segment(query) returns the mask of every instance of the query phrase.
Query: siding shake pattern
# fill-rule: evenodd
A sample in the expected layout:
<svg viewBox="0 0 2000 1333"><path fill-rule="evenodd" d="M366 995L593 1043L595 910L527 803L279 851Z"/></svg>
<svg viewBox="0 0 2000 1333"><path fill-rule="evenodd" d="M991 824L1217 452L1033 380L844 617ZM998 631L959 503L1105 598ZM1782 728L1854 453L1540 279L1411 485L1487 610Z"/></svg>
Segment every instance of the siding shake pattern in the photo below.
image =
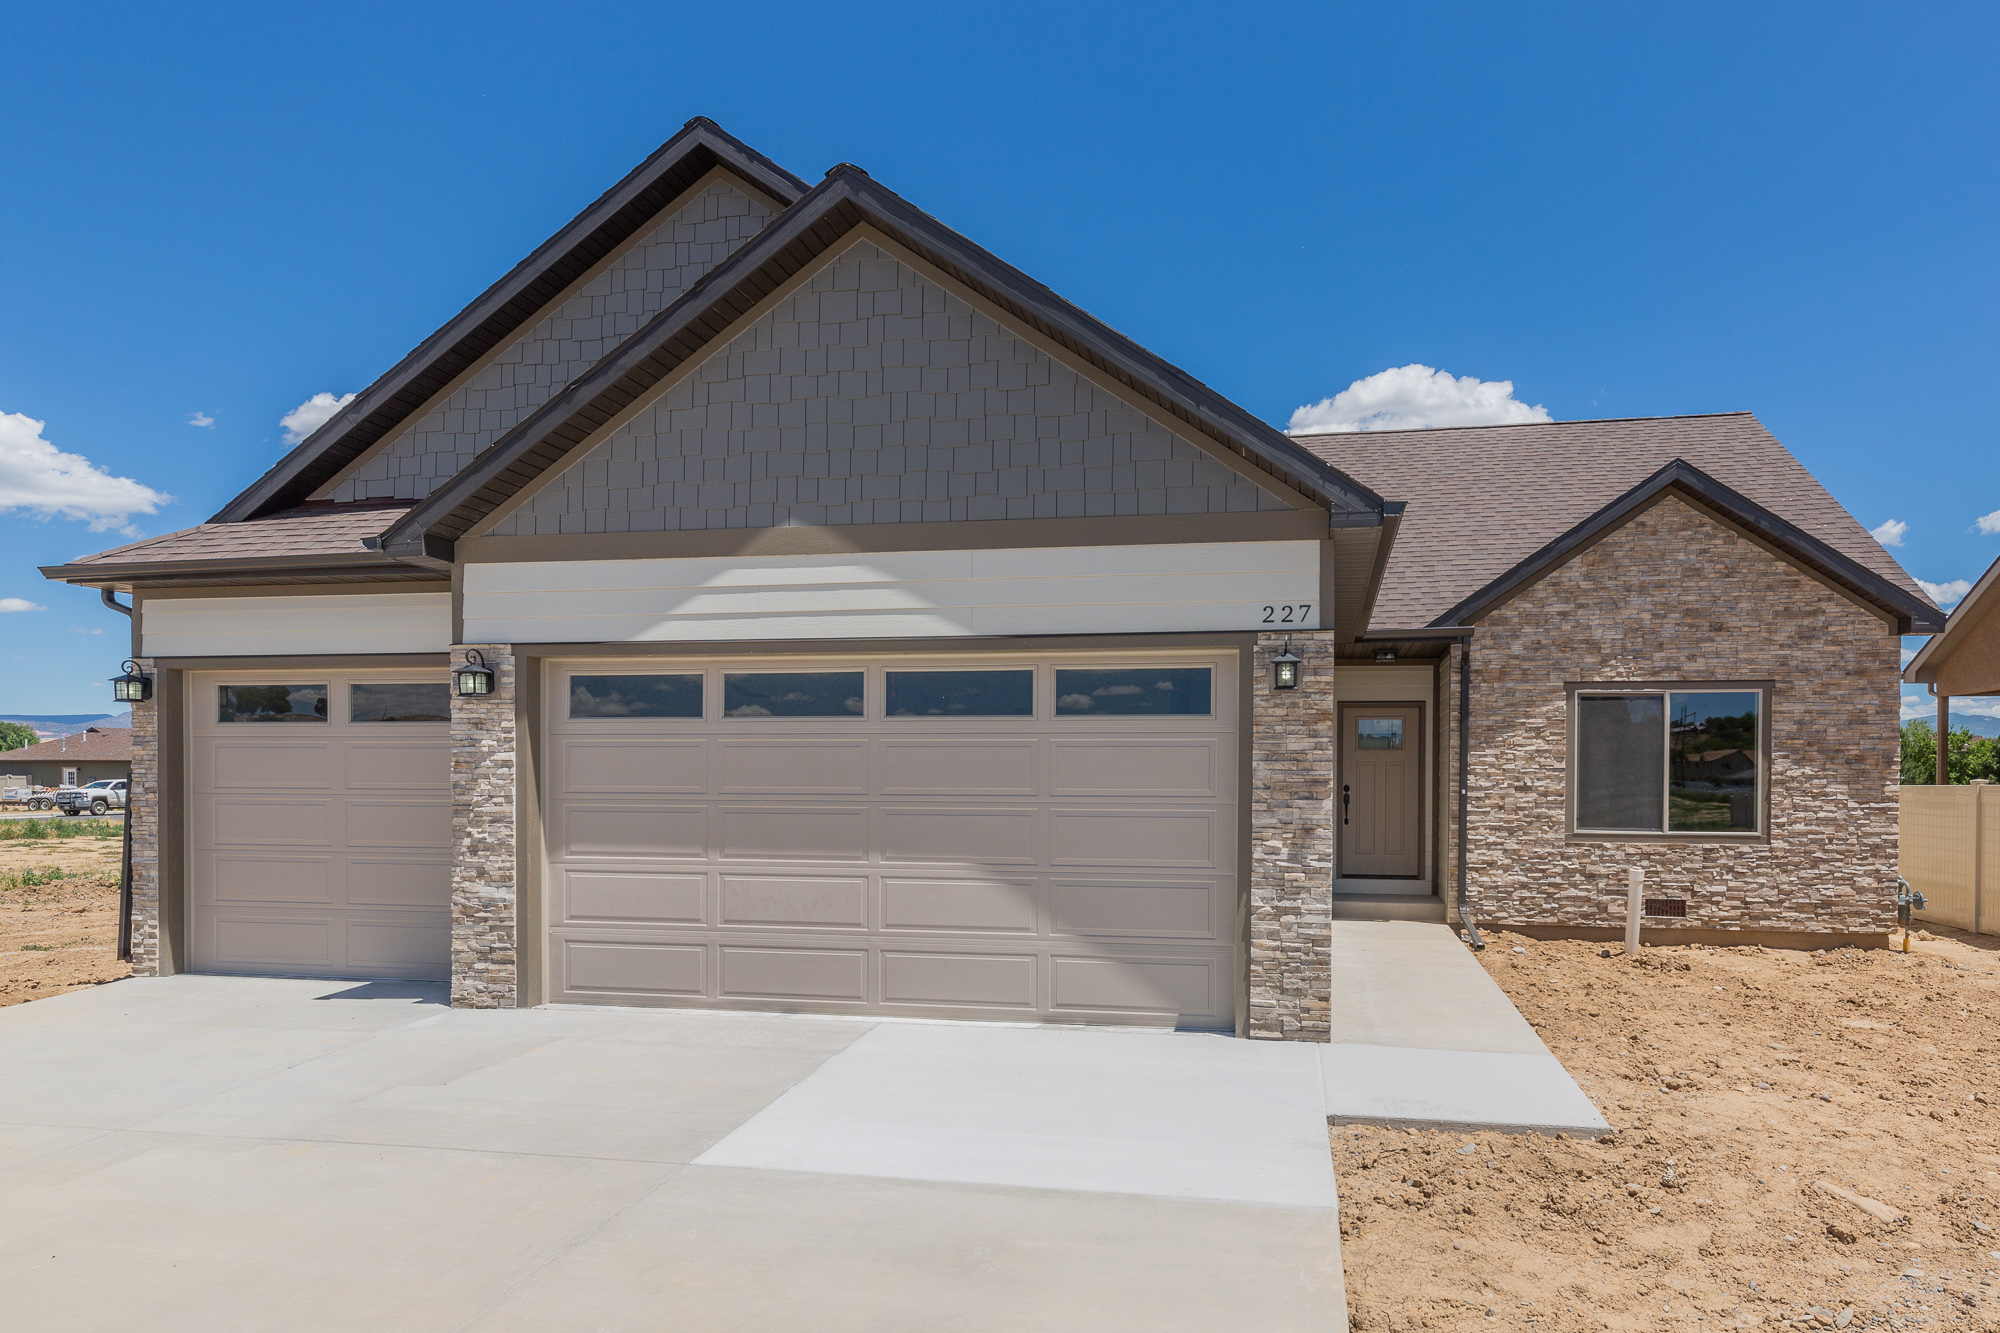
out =
<svg viewBox="0 0 2000 1333"><path fill-rule="evenodd" d="M861 241L489 530L493 536L1284 510L1289 504L1087 380L871 244Z"/></svg>

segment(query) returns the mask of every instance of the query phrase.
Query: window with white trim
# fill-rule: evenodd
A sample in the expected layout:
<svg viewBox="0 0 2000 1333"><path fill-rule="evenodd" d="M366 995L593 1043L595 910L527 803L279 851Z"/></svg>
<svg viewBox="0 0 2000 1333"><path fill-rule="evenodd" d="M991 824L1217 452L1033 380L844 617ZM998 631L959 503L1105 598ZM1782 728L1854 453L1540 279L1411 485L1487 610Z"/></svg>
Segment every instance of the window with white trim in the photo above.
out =
<svg viewBox="0 0 2000 1333"><path fill-rule="evenodd" d="M1578 689L1573 695L1573 821L1578 833L1755 834L1763 832L1763 794L1767 780L1762 728L1766 694L1759 688Z"/></svg>

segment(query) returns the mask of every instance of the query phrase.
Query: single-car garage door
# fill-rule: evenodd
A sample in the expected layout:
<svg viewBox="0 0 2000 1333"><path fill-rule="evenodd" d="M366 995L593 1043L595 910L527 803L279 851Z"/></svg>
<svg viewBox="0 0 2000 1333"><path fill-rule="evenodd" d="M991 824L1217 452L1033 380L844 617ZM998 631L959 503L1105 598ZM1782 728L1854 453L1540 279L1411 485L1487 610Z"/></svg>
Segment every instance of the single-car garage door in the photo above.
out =
<svg viewBox="0 0 2000 1333"><path fill-rule="evenodd" d="M316 976L444 979L448 976L451 816L448 684L442 671L191 673L189 679L189 956L196 971Z"/></svg>
<svg viewBox="0 0 2000 1333"><path fill-rule="evenodd" d="M544 667L549 736L546 814L552 997L560 1001L1157 1024L1229 1030L1236 1020L1238 766L1235 655L1211 653L1167 657L1084 655L553 662Z"/></svg>

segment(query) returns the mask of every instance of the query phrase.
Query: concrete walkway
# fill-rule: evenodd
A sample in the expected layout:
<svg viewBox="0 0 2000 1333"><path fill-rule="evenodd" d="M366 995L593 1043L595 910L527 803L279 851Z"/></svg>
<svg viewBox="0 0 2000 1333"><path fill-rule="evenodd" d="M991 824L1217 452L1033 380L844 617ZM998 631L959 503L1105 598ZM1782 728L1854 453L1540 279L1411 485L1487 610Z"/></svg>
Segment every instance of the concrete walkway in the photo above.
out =
<svg viewBox="0 0 2000 1333"><path fill-rule="evenodd" d="M1184 1034L601 1009L449 1011L432 985L180 977L128 981L0 1010L0 1278L9 1328L96 1330L659 1330L932 1333L936 1330L1342 1330L1346 1315L1319 1048Z"/></svg>
<svg viewBox="0 0 2000 1333"><path fill-rule="evenodd" d="M1421 922L1336 920L1332 924L1332 1044L1320 1048L1329 1114L1336 1123L1375 1123L1400 1127L1554 1133L1597 1137L1611 1128L1508 998L1447 926Z"/></svg>

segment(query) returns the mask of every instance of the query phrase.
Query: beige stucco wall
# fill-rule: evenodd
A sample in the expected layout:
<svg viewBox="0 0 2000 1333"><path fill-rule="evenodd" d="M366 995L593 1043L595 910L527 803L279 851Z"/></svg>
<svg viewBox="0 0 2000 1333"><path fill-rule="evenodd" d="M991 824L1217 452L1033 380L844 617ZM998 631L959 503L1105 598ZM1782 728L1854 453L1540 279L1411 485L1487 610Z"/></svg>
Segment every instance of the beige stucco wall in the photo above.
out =
<svg viewBox="0 0 2000 1333"><path fill-rule="evenodd" d="M1897 858L1898 638L1884 620L1677 499L1666 499L1491 614L1478 627L1472 655L1473 702L1468 896L1481 923L1603 927L1622 925L1628 867L1645 867L1648 896L1687 898L1687 921L1650 918L1647 927L1862 934L1885 932L1893 924ZM1772 679L1770 841L1746 844L1579 841L1567 835L1567 681Z"/></svg>

